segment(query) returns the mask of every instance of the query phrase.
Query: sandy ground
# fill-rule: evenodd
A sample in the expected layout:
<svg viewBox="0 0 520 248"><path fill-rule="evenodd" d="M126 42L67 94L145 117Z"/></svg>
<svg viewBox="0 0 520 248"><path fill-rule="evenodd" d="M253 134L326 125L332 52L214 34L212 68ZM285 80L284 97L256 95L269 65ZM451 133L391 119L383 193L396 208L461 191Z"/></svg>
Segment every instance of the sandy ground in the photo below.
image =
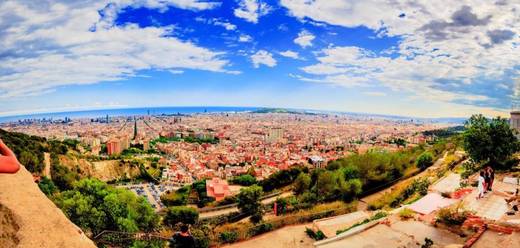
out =
<svg viewBox="0 0 520 248"><path fill-rule="evenodd" d="M336 231L344 229L350 227L355 224L365 219L370 217L369 213L365 211L359 211L351 213L337 216L314 221L314 225L315 227L320 230L329 238L336 236Z"/></svg>
<svg viewBox="0 0 520 248"><path fill-rule="evenodd" d="M472 247L473 248L509 248L520 247L520 233L516 232L510 235L506 234L500 234L497 232L490 231L486 231Z"/></svg>
<svg viewBox="0 0 520 248"><path fill-rule="evenodd" d="M341 240L320 246L320 248L341 248L346 247L351 248L384 247L421 247L421 245L425 243L425 238L431 239L437 247L442 247L453 244L463 245L464 239L448 231L436 228L418 221L397 221L390 226L379 224L360 233Z"/></svg>
<svg viewBox="0 0 520 248"><path fill-rule="evenodd" d="M2 247L15 247L19 242L17 235L17 233L20 227L17 223L16 217L12 211L4 206L0 204L0 243Z"/></svg>
<svg viewBox="0 0 520 248"><path fill-rule="evenodd" d="M95 247L94 243L76 226L66 218L66 216L42 193L34 182L32 176L23 166L17 174L0 174L0 204L2 207L2 216L0 216L0 237L2 237L0 247L13 247L8 244L18 243L16 247L50 247L85 248Z"/></svg>
<svg viewBox="0 0 520 248"><path fill-rule="evenodd" d="M234 248L300 248L309 248L313 247L314 240L308 237L305 231L306 226L310 228L312 224L303 224L301 225L288 226L265 234L256 237L252 239L230 245L223 247Z"/></svg>

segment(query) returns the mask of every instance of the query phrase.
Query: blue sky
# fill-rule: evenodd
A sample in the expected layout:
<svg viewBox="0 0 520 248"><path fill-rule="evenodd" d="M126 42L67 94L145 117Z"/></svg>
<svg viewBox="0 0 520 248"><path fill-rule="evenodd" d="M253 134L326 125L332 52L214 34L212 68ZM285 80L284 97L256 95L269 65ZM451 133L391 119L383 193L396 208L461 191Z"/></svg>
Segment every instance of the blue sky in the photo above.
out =
<svg viewBox="0 0 520 248"><path fill-rule="evenodd" d="M56 1L3 1L0 7L0 116L29 113L107 108L157 106L250 106L283 107L429 117L457 117L480 113L488 115L506 115L510 107L518 75L519 57L520 6L512 1L435 1L400 1L299 0L263 1L258 0L216 1L176 0Z"/></svg>

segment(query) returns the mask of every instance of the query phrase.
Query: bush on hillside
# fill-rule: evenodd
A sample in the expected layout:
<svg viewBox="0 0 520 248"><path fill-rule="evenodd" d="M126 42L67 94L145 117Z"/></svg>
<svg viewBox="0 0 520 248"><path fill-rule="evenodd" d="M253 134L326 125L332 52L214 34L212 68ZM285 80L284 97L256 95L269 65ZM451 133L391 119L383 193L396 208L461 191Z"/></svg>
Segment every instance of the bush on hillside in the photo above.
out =
<svg viewBox="0 0 520 248"><path fill-rule="evenodd" d="M128 232L149 231L158 226L159 221L159 217L148 202L142 197L138 197L132 192L128 190L115 188L106 184L96 179L83 179L74 183L73 189L62 192L56 195L55 202L62 210L69 219L85 231L97 234L104 230L123 231Z"/></svg>
<svg viewBox="0 0 520 248"><path fill-rule="evenodd" d="M416 166L422 170L424 170L432 165L433 165L433 157L431 153L427 152L425 152L419 156L416 162Z"/></svg>
<svg viewBox="0 0 520 248"><path fill-rule="evenodd" d="M190 207L179 206L175 206L173 207L169 207L163 221L166 225L173 226L178 223L190 224L194 224L198 221L199 215L198 211L194 208Z"/></svg>
<svg viewBox="0 0 520 248"><path fill-rule="evenodd" d="M256 178L251 175L247 174L243 174L245 175L242 175L235 177L229 181L233 184L237 184L243 186L250 186L257 183L257 182Z"/></svg>

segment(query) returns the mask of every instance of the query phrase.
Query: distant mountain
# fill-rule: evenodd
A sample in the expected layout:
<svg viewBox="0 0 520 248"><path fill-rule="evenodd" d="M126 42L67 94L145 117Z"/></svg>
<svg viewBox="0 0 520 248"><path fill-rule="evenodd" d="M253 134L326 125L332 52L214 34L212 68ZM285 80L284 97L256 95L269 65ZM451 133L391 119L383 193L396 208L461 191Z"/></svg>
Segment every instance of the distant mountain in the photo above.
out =
<svg viewBox="0 0 520 248"><path fill-rule="evenodd" d="M412 117L391 115L377 114L366 113L346 112L327 111L315 110L289 109L283 108L261 108L250 112L252 113L264 114L271 113L298 114L309 115L347 115L359 117L372 118L381 118L402 121L407 121L421 123L443 123L462 124L468 119L466 118L449 117L443 118L426 118Z"/></svg>
<svg viewBox="0 0 520 248"><path fill-rule="evenodd" d="M320 113L310 112L312 111L302 110L293 109L277 108L262 108L257 110L251 111L251 113L265 114L270 113L276 113L291 114L310 115L319 115ZM325 114L327 113L322 113L320 114Z"/></svg>

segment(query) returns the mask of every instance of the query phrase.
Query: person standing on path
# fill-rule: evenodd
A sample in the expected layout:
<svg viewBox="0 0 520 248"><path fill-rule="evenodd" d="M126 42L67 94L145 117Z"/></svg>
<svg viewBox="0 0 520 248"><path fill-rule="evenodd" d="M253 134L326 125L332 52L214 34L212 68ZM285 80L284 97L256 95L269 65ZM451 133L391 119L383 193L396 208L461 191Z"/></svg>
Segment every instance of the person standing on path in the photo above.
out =
<svg viewBox="0 0 520 248"><path fill-rule="evenodd" d="M484 189L484 193L487 193L488 186L490 181L489 173L488 172L487 167L483 169L484 177L484 185L483 183Z"/></svg>
<svg viewBox="0 0 520 248"><path fill-rule="evenodd" d="M490 165L489 167L488 165L487 170L489 180L487 185L487 189L488 191L492 191L493 181L494 183L494 178L495 174L493 169Z"/></svg>
<svg viewBox="0 0 520 248"><path fill-rule="evenodd" d="M483 197L484 195L484 186L485 182L484 175L485 177L484 171L480 171L480 173L478 179L477 190L478 188L478 194L477 199L479 199Z"/></svg>
<svg viewBox="0 0 520 248"><path fill-rule="evenodd" d="M0 138L0 173L6 173L13 174L17 172L20 168L20 164L17 159L15 155Z"/></svg>

